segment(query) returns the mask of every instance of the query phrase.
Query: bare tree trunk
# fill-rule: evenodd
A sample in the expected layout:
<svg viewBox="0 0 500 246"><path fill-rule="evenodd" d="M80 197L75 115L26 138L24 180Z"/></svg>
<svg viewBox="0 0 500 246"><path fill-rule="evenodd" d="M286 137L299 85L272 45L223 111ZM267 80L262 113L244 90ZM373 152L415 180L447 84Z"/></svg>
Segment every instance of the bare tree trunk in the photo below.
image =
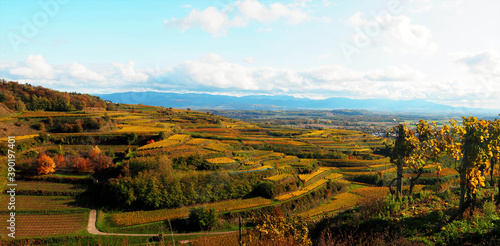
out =
<svg viewBox="0 0 500 246"><path fill-rule="evenodd" d="M397 200L401 200L402 198L402 187L403 169L402 160L398 160L397 173L396 194L396 198Z"/></svg>
<svg viewBox="0 0 500 246"><path fill-rule="evenodd" d="M464 211L466 203L465 204L465 199L467 184L467 180L466 171L469 164L469 162L467 150L469 145L469 141L467 140L466 140L463 147L464 152L462 161L462 165L460 169L460 194L459 211Z"/></svg>
<svg viewBox="0 0 500 246"><path fill-rule="evenodd" d="M497 186L496 182L497 180L495 176L494 177L495 171L495 164L497 164L497 160L494 156L492 159L491 157L490 175L491 182L490 180L490 185L493 186L493 190L495 187L499 187L499 191L497 196L496 199L496 205L500 204L500 179L497 181L499 182ZM493 194L493 198L494 200L494 196Z"/></svg>
<svg viewBox="0 0 500 246"><path fill-rule="evenodd" d="M389 186L388 186L390 190L391 195L394 195L395 193L395 192L392 188L392 186L395 180L396 182L397 178L394 178L389 184Z"/></svg>
<svg viewBox="0 0 500 246"><path fill-rule="evenodd" d="M471 190L469 189L467 189L467 199L466 203L468 206L469 207L471 206L472 202ZM474 215L473 214L472 208L470 211L470 216ZM467 208L466 206L465 209Z"/></svg>
<svg viewBox="0 0 500 246"><path fill-rule="evenodd" d="M468 206L470 205L470 201L465 201L465 203L464 208L458 210L447 222L447 223L451 223L452 222L456 219L463 216L463 214Z"/></svg>
<svg viewBox="0 0 500 246"><path fill-rule="evenodd" d="M456 214L452 216L448 222L449 223L460 217L461 218L466 209L470 206L471 201L470 194L470 189L467 188L467 182L468 182L466 173L469 162L467 150L469 144L470 144L468 140L466 140L463 147L464 152L463 154L462 163L460 169L460 195L459 208ZM465 201L466 196L466 194L468 199L466 200Z"/></svg>
<svg viewBox="0 0 500 246"><path fill-rule="evenodd" d="M437 173L437 187L439 193L440 187L440 172L438 169L436 173Z"/></svg>
<svg viewBox="0 0 500 246"><path fill-rule="evenodd" d="M460 186L460 197L459 206L459 210L462 210L464 207L465 203L466 185L465 183L466 179L465 170L461 170L460 175L460 181L461 179Z"/></svg>
<svg viewBox="0 0 500 246"><path fill-rule="evenodd" d="M497 196L496 204L499 205L500 205L500 179L498 179L498 184L499 190Z"/></svg>
<svg viewBox="0 0 500 246"><path fill-rule="evenodd" d="M496 204L500 204L500 178L498 181L498 186L497 183L497 179L495 176L495 164L497 164L497 159L493 157L492 159L491 157L491 165L490 174L491 180L490 184L493 186L493 190L496 188L494 187L498 187L498 192Z"/></svg>
<svg viewBox="0 0 500 246"><path fill-rule="evenodd" d="M397 172L396 197L397 200L401 200L402 198L402 188L403 168L403 156L400 154L398 154L397 168ZM398 134L398 138L405 138L404 133L404 126L403 124L399 124L398 128L399 128ZM402 143L405 140L401 140Z"/></svg>
<svg viewBox="0 0 500 246"><path fill-rule="evenodd" d="M495 184L496 179L494 175L495 171L494 173L495 168L496 160L493 156L493 158L491 158L490 175L491 182L489 183L493 186L497 185Z"/></svg>
<svg viewBox="0 0 500 246"><path fill-rule="evenodd" d="M472 198L470 199L472 199L471 203L471 207L470 216L473 216L473 212L476 208L477 204L476 205L477 199L477 194L472 194Z"/></svg>
<svg viewBox="0 0 500 246"><path fill-rule="evenodd" d="M416 183L416 181L421 175L423 171L423 168L420 168L417 176L411 179L410 182L411 182L410 185L409 194L411 195L413 191L413 189Z"/></svg>

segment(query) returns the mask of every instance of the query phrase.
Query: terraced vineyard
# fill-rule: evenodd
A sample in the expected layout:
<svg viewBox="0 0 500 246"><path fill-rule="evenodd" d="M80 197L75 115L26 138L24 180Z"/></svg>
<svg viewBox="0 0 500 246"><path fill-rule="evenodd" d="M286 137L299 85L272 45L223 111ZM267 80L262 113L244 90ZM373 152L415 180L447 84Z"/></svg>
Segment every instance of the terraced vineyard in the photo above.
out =
<svg viewBox="0 0 500 246"><path fill-rule="evenodd" d="M183 207L183 208L148 211L129 212L112 214L110 217L111 223L117 226L127 226L155 222L159 221L179 219L188 217L190 207ZM255 197L257 198L245 199L231 200L201 205L208 208L214 208L217 212L221 213L236 210L246 209L254 207L266 206L272 203L272 201L261 197Z"/></svg>
<svg viewBox="0 0 500 246"><path fill-rule="evenodd" d="M94 112L90 114L74 113L26 112L9 121L29 118L33 124L47 121L48 117L73 119L106 117L108 123L102 129L79 132L54 132L47 136L40 134L17 137L18 143L31 146L19 152L19 159L23 180L17 181L19 192L17 196L20 226L27 225L19 233L20 237L47 236L69 234L82 235L91 204L96 204L102 211L97 223L100 229L115 232L135 230L156 233L156 226L163 228L163 223L170 221L174 228L184 228L191 209L204 207L215 211L224 220L231 221L237 216L248 216L252 213L266 213L275 208L281 208L287 213L316 219L325 214L333 214L352 207L368 199L382 198L389 193L388 188L376 185L387 184L395 175L396 169L387 156L379 153L387 139L356 131L340 129L303 129L267 124L252 124L207 113L136 105L120 105L116 111ZM438 163L424 166L415 190L421 190L424 184L434 184L438 177L443 183L457 178L457 172L449 167L437 172ZM55 163L55 174L37 175L34 171L41 153L48 155ZM417 177L416 171L405 167L406 180ZM0 218L6 217L7 209L0 209ZM7 203L8 196L0 196L0 202ZM101 193L94 193L98 186ZM331 187L342 187L335 190Z"/></svg>
<svg viewBox="0 0 500 246"><path fill-rule="evenodd" d="M86 191L87 185L67 183L73 181L86 180L87 175L54 175L53 177L55 182L47 181L47 177L39 176L40 181L27 181L19 180L16 187L17 191L15 202L16 238L47 237L73 235L81 235L86 233L89 213L90 209L78 203L77 196ZM6 206L0 209L0 218L3 220L8 220L10 211ZM9 194L0 196L0 202L8 204L10 200ZM7 236L7 230L5 226L0 232Z"/></svg>
<svg viewBox="0 0 500 246"><path fill-rule="evenodd" d="M60 211L79 210L74 197L66 196L17 196L16 199L17 204L16 209L18 211ZM1 196L0 201L8 205L9 197L5 196ZM6 212L8 211L7 207L0 209L0 212Z"/></svg>
<svg viewBox="0 0 500 246"><path fill-rule="evenodd" d="M296 197L300 196L309 192L323 185L328 181L324 179L322 179L301 189L293 192L289 193L276 197L277 200L282 200L280 201L292 199Z"/></svg>
<svg viewBox="0 0 500 246"><path fill-rule="evenodd" d="M317 207L306 212L300 214L301 216L310 217L311 217L325 213L329 213L354 206L361 200L361 196L348 192L339 195L333 198L332 200L325 204Z"/></svg>
<svg viewBox="0 0 500 246"><path fill-rule="evenodd" d="M86 227L88 222L88 212L83 213L74 213L57 215L53 214L48 215L28 214L20 214L16 216L17 223L18 225L16 235L21 238L64 236L74 234L82 234L86 231ZM0 231L4 235L8 235L8 230L4 226ZM7 221L8 217L4 214L0 214L0 219Z"/></svg>

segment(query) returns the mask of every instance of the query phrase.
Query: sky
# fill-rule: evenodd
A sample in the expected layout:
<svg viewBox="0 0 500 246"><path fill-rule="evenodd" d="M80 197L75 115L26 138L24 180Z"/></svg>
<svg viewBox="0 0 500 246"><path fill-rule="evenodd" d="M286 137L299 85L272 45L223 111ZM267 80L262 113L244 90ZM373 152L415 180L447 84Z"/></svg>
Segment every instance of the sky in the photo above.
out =
<svg viewBox="0 0 500 246"><path fill-rule="evenodd" d="M393 99L400 100L421 99L448 105L481 108L500 108L500 0L315 0L180 0L158 1L38 0L34 1L1 0L0 5L0 78L38 85L62 91L88 93L110 93L130 91L156 91L186 93L207 93L239 96L246 95L290 95L294 97L320 99L332 97L345 97L357 99Z"/></svg>

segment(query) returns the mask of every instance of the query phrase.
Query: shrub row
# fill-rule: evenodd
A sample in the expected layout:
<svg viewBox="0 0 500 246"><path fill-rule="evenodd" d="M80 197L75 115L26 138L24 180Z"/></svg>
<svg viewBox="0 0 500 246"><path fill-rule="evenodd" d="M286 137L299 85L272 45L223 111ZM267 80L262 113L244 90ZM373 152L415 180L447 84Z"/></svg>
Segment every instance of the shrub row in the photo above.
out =
<svg viewBox="0 0 500 246"><path fill-rule="evenodd" d="M334 182L328 182L327 184L309 193L294 199L289 200L282 203L278 205L272 205L255 209L229 212L223 215L225 219L226 218L247 217L251 215L252 213L257 214L271 214L276 207L280 207L283 212L289 214L294 214L317 206L323 203L335 195L345 191L346 187L345 185L340 183Z"/></svg>

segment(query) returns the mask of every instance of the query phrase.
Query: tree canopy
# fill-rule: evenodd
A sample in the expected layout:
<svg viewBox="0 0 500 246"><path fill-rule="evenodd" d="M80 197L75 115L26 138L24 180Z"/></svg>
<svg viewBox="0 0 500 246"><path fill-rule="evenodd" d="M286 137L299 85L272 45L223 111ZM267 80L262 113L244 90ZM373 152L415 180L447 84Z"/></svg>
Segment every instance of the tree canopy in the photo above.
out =
<svg viewBox="0 0 500 246"><path fill-rule="evenodd" d="M28 84L22 84L12 81L0 80L0 102L6 105L9 109L19 111L29 110L32 111L42 110L49 111L61 111L82 110L86 107L101 108L105 108L106 104L104 100L96 96L86 94L61 92L49 89L39 86L35 86Z"/></svg>

